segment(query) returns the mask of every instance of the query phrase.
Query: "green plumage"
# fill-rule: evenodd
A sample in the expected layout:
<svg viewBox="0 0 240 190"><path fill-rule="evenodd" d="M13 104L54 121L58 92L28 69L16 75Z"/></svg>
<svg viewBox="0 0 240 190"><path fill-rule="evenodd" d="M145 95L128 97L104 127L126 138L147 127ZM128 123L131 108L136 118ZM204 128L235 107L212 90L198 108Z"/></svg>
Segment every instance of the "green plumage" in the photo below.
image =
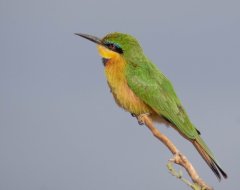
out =
<svg viewBox="0 0 240 190"><path fill-rule="evenodd" d="M175 92L171 83L155 65L145 56L143 51L140 45L135 38L131 36L126 34L116 33L112 33L103 38L103 42L104 41L110 42L117 45L122 48L125 61L127 62L125 72L126 79L129 86L137 96L153 109L156 112L164 117L168 120L185 136L190 139L195 139L198 134L198 132L190 121L180 101Z"/></svg>
<svg viewBox="0 0 240 190"><path fill-rule="evenodd" d="M133 65L129 62L126 69L126 76L129 87L133 90L135 94L139 97L147 104L156 112L161 115L175 125L178 130L185 136L190 139L194 139L198 134L194 127L191 123L178 98L169 80L146 58L145 58L144 62L139 62L135 65Z"/></svg>
<svg viewBox="0 0 240 190"><path fill-rule="evenodd" d="M221 179L220 172L225 179L227 177L226 173L220 167L213 154L207 146L200 136L200 133L191 122L178 97L177 96L171 83L157 67L145 56L143 51L137 40L130 35L119 33L110 33L100 40L95 37L79 34L81 36L97 43L109 49L118 53L124 60L126 64L123 73L127 82L128 87L132 90L135 95L156 113L163 118L183 136L191 142L192 142L200 154L218 178Z"/></svg>

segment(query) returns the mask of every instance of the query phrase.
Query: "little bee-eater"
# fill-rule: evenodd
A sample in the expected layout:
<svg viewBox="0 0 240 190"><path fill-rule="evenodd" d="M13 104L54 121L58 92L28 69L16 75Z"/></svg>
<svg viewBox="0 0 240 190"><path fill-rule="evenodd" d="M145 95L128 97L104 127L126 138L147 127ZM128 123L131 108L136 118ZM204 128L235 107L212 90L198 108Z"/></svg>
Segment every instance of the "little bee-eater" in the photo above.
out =
<svg viewBox="0 0 240 190"><path fill-rule="evenodd" d="M220 166L211 151L200 136L200 133L191 122L187 114L175 92L171 82L164 75L145 55L139 43L133 36L127 34L117 33L110 33L101 39L91 35L79 33L75 34L87 39L97 44L97 48L104 64L107 81L115 100L118 105L135 116L140 120L141 116L145 113L155 121L160 121L171 126L179 132L184 137L192 143L220 181L221 175L227 179L227 175Z"/></svg>

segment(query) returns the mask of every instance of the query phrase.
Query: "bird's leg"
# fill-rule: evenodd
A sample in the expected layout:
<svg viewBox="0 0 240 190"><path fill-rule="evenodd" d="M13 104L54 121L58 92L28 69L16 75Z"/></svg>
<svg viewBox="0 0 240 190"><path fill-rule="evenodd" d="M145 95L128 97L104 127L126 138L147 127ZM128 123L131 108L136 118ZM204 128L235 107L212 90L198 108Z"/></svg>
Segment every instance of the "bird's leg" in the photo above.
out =
<svg viewBox="0 0 240 190"><path fill-rule="evenodd" d="M133 113L131 113L132 116L137 118L138 124L140 125L144 125L145 124L144 121L143 117L146 116L150 115L148 114L150 113L145 113L138 115L137 115Z"/></svg>

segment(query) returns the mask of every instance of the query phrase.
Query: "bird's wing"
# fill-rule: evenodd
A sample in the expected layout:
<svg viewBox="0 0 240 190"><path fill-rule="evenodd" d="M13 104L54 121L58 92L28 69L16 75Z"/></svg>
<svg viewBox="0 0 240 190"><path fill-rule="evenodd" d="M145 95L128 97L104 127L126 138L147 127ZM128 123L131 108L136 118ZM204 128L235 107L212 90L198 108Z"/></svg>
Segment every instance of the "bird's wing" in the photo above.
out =
<svg viewBox="0 0 240 190"><path fill-rule="evenodd" d="M170 81L158 70L158 68L149 61L147 64L141 65L127 64L129 65L126 71L126 76L127 82L129 86L137 96L153 109L157 113L165 118L173 124L179 132L185 136L190 139L195 139L197 134L198 133L196 129L190 121L187 114L182 106L180 101L177 96Z"/></svg>

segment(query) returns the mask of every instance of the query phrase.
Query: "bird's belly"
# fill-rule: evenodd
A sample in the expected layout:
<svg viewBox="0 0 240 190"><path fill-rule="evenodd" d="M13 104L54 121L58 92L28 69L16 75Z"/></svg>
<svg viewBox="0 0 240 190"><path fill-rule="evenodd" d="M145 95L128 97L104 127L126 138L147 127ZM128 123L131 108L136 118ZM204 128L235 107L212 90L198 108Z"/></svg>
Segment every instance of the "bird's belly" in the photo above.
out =
<svg viewBox="0 0 240 190"><path fill-rule="evenodd" d="M119 106L123 108L127 111L134 114L139 115L145 113L152 113L153 111L152 109L136 96L133 91L129 88L127 84L121 84L116 87L117 86L110 85L112 84L108 81L112 93L116 102Z"/></svg>

